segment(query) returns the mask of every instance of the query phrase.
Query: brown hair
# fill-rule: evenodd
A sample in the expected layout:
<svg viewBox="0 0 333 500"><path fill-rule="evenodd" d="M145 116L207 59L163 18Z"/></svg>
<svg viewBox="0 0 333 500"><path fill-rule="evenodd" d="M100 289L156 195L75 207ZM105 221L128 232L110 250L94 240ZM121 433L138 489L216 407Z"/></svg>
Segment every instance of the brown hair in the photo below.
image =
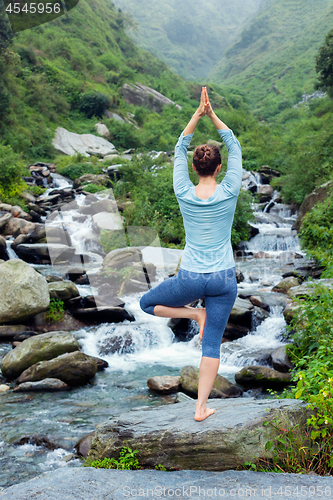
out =
<svg viewBox="0 0 333 500"><path fill-rule="evenodd" d="M193 163L198 175L204 177L211 176L215 173L217 166L221 164L221 157L220 152L217 146L207 144L203 144L195 149L193 159Z"/></svg>

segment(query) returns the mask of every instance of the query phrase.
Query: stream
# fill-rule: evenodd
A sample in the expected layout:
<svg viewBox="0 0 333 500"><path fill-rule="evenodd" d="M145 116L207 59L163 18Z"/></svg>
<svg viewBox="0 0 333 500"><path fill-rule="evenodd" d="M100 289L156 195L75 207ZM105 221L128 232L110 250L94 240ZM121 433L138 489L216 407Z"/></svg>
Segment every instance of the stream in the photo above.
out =
<svg viewBox="0 0 333 500"><path fill-rule="evenodd" d="M133 408L170 404L175 401L175 395L161 396L150 391L147 386L147 378L158 375L179 375L182 367L186 365L200 366L201 352L196 323L192 325L195 335L189 342L179 342L168 325L168 319L150 316L141 311L139 304L141 292L122 297L126 310L134 315L135 322L105 323L74 332L86 354L104 358L110 364L106 371L98 372L92 383L67 392L51 393L15 393L11 391L1 394L0 429L0 487L5 487L31 478L53 468L82 466L82 461L71 456L74 444L83 436L94 431L96 424L107 420L111 415L126 412ZM222 343L219 373L234 382L234 374L247 364L265 364L265 356L286 342L283 338L286 326L282 311L286 300L283 294L271 292L272 287L282 279L282 274L292 268L293 256L295 252L301 256L305 255L300 249L296 231L292 229L297 216L288 206L271 202L271 209L267 212L267 205L253 205L257 221L253 225L259 230L258 234L242 245L248 253L267 252L271 258L256 258L252 255L235 258L236 269L242 272L244 280L238 284L238 294L259 295L270 307L269 316L259 324L254 319L250 333L239 340ZM76 209L66 211L63 221L77 251L90 255L91 274L102 265L102 257L96 253L98 246L91 243L90 235L92 230L91 216L87 216L83 224ZM156 281L162 281L175 269L183 251L148 247L143 249L143 261L154 263L157 267ZM130 335L132 340L131 351L104 354L108 338L113 335L125 338ZM34 444L15 445L21 437L33 435L45 436L57 447L50 449ZM61 266L33 265L45 275L61 272ZM59 189L70 187L69 181L53 173L53 187ZM95 290L88 285L78 285L81 296L92 294ZM12 349L11 342L0 343L0 357ZM77 206L84 206L85 195L76 195ZM250 174L251 180L260 186L260 175ZM7 241L10 259L17 257ZM256 392L248 391L243 397L253 396ZM242 182L245 188L249 180ZM275 191L273 201L278 197ZM305 260L300 257L299 264Z"/></svg>

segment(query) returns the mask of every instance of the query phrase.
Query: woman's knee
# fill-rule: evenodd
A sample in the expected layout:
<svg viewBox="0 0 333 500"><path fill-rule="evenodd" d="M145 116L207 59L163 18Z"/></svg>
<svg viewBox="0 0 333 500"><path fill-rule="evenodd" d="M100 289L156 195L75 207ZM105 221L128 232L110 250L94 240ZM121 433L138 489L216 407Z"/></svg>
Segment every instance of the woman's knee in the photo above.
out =
<svg viewBox="0 0 333 500"><path fill-rule="evenodd" d="M147 296L149 292L148 292L141 297L140 302L140 307L143 311L147 313L147 314L154 315L154 309L155 305L152 305L149 300Z"/></svg>

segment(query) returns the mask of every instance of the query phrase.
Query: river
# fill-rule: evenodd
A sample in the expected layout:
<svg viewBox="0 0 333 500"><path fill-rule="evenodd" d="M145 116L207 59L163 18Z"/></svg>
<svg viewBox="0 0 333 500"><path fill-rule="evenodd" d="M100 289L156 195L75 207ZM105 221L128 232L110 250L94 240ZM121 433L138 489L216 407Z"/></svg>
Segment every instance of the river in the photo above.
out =
<svg viewBox="0 0 333 500"><path fill-rule="evenodd" d="M68 392L52 393L14 393L10 391L1 395L0 426L0 463L1 469L0 486L5 487L25 480L53 468L82 466L82 461L68 456L73 453L73 445L83 436L93 431L97 423L107 420L111 415L142 406L151 406L174 403L175 395L162 396L152 393L147 386L147 378L157 375L179 375L181 368L186 365L199 366L201 354L196 324L192 324L194 336L189 342L181 342L177 340L166 319L149 316L142 312L138 304L142 292L123 297L126 309L134 315L136 321L113 324L106 323L74 332L79 340L84 352L107 360L110 366L103 372L98 372L92 383ZM239 340L223 343L221 347L221 362L219 373L234 382L234 374L247 364L264 364L266 355L285 343L283 336L286 326L282 312L286 296L270 291L282 278L282 274L291 268L292 256L287 252L295 252L304 256L300 249L296 231L292 229L297 215L287 206L273 202L273 207L267 212L267 206L254 205L257 223L253 224L260 232L244 244L244 248L253 254L260 251L267 252L272 258L241 257L236 259L236 269L243 273L245 279L238 284L238 294L260 295L270 306L269 316L259 324L254 319L250 333ZM91 230L91 219L88 215L84 223L78 221L78 212L74 209L66 212L65 223L73 243L79 252L93 253L96 257L91 259L92 267L99 267L102 260L90 243L88 249L85 243ZM144 261L157 264L157 281L163 280L170 272L174 271L181 254L181 250L158 249L149 247L143 250ZM121 337L132 336L131 352L102 355L108 338L115 334ZM58 447L52 450L33 444L16 445L17 440L32 435L45 436ZM70 182L60 176L54 175L54 187L67 188ZM45 275L60 271L49 266L34 266ZM81 295L87 295L95 292L87 285L82 285L78 287ZM12 348L11 343L0 343L0 357ZM84 195L76 195L78 206L84 205ZM10 259L17 257L8 242ZM251 174L253 181L260 185L260 176ZM255 394L251 391L242 397Z"/></svg>

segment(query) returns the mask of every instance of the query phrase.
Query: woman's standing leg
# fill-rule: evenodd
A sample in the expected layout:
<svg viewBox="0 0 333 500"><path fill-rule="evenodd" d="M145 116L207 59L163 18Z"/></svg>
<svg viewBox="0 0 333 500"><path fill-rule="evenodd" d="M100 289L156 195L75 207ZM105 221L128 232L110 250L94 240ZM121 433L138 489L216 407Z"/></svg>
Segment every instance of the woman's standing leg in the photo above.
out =
<svg viewBox="0 0 333 500"><path fill-rule="evenodd" d="M198 398L196 406L195 419L199 421L203 420L216 411L207 407L207 401L215 380L218 370L220 362L220 347L224 331L237 295L237 285L235 268L231 268L217 273L212 273L211 279L207 283L205 299L205 303L207 316L202 342L202 358L199 373ZM218 296L213 294L219 293Z"/></svg>

